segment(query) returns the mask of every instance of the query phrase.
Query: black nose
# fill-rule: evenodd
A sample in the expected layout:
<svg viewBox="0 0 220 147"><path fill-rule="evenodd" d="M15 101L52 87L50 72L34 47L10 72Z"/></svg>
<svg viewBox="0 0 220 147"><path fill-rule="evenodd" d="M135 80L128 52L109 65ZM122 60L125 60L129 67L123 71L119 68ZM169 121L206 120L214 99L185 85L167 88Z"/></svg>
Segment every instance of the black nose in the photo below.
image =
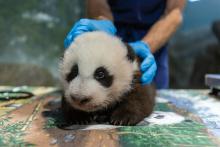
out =
<svg viewBox="0 0 220 147"><path fill-rule="evenodd" d="M90 102L92 98L90 97L81 97L73 95L71 95L71 99L76 103L82 105L87 103Z"/></svg>
<svg viewBox="0 0 220 147"><path fill-rule="evenodd" d="M80 104L84 104L89 102L91 99L92 98L86 98L81 100L80 99Z"/></svg>

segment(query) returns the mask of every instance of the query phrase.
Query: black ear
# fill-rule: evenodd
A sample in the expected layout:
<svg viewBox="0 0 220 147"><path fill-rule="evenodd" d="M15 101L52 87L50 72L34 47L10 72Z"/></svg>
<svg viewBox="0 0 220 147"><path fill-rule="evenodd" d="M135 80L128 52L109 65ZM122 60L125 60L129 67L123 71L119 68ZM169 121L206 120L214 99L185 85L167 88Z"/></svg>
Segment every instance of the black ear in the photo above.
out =
<svg viewBox="0 0 220 147"><path fill-rule="evenodd" d="M135 53L131 46L127 43L125 43L127 50L127 57L129 61L133 62L135 59Z"/></svg>

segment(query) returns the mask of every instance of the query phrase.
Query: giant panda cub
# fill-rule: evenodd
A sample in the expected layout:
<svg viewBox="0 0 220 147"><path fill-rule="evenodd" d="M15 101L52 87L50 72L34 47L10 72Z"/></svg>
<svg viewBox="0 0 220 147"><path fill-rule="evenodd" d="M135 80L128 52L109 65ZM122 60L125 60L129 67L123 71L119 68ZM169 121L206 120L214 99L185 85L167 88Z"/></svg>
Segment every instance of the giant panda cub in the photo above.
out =
<svg viewBox="0 0 220 147"><path fill-rule="evenodd" d="M140 77L139 64L136 56L131 47L123 43L119 38L100 31L93 32L89 32L78 36L65 52L60 65L61 79L64 92L62 100L62 110L64 117L69 124L86 124L93 121L100 122L108 122L113 125L135 125L152 113L154 105L155 95L155 90L153 86L147 85L144 86L139 83Z"/></svg>

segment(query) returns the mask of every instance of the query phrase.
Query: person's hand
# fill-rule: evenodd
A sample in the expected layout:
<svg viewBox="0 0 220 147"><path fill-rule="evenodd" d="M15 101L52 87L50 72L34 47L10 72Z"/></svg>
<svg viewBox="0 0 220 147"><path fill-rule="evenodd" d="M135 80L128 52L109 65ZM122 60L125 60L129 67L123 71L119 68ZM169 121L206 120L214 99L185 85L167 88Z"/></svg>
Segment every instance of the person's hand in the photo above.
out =
<svg viewBox="0 0 220 147"><path fill-rule="evenodd" d="M104 31L110 34L115 35L116 31L116 29L113 23L109 20L102 20L86 19L80 19L79 21L75 23L71 30L67 35L64 41L64 47L67 48L68 48L70 44L74 41L75 37L76 37L81 34L86 32L97 31Z"/></svg>
<svg viewBox="0 0 220 147"><path fill-rule="evenodd" d="M141 58L143 60L140 66L140 68L142 73L141 82L143 85L151 83L156 73L157 67L154 57L150 51L150 49L148 45L142 41L139 41L130 43L129 44L133 49L137 56Z"/></svg>

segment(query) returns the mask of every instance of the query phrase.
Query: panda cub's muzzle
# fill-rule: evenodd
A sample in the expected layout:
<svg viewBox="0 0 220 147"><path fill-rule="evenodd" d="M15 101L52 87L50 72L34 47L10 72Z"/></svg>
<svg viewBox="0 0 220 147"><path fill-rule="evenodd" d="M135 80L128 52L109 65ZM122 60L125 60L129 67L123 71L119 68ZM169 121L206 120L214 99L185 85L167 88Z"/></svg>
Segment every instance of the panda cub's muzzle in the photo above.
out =
<svg viewBox="0 0 220 147"><path fill-rule="evenodd" d="M72 95L70 96L72 101L76 104L82 106L80 105L84 105L88 103L92 100L92 97L86 96Z"/></svg>

